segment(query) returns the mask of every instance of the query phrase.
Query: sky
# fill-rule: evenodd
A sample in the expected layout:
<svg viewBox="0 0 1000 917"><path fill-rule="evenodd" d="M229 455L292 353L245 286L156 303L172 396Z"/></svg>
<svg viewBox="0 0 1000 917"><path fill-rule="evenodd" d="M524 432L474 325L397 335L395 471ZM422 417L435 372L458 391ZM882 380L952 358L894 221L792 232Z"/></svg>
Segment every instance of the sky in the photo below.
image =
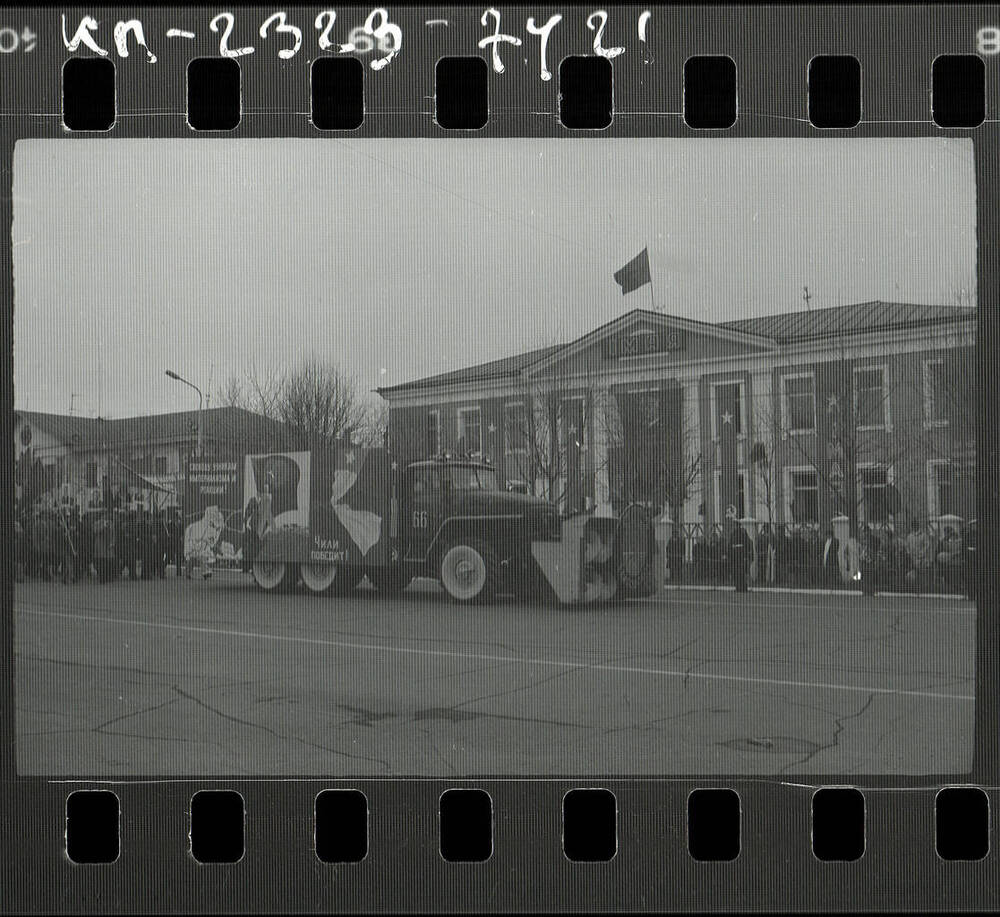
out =
<svg viewBox="0 0 1000 917"><path fill-rule="evenodd" d="M169 368L210 393L252 365L282 368L311 355L336 363L366 391L577 337L632 309L652 306L648 285L624 297L611 275L644 247L649 247L653 303L666 313L711 322L805 309L803 287L808 286L812 309L877 299L955 305L962 289L975 296L975 184L971 141L960 139L420 139L198 139L168 140L20 140L15 147L13 241L15 406L25 409L113 417L197 408L197 394L164 375Z"/></svg>

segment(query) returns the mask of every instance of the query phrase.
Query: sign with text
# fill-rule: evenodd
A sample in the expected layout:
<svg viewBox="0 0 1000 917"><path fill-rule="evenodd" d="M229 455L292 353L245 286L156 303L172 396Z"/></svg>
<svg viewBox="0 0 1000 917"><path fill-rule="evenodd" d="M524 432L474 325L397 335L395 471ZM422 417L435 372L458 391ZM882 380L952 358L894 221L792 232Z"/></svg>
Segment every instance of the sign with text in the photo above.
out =
<svg viewBox="0 0 1000 917"><path fill-rule="evenodd" d="M686 332L679 329L638 329L609 338L604 344L604 359L617 359L686 350Z"/></svg>
<svg viewBox="0 0 1000 917"><path fill-rule="evenodd" d="M242 538L242 484L240 463L231 457L191 457L187 463L183 496L184 557L197 557L207 564L221 560L234 563L241 558Z"/></svg>

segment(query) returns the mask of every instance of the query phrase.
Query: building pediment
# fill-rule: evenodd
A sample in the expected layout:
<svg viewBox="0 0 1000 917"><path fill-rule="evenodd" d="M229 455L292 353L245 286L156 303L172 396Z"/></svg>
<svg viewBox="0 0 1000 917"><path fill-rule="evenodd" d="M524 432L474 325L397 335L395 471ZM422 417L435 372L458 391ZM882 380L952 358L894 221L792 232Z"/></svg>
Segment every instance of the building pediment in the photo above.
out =
<svg viewBox="0 0 1000 917"><path fill-rule="evenodd" d="M760 354L778 349L776 343L771 339L714 325L643 310L635 310L550 354L526 369L526 375L534 376L591 371L609 371L619 364L631 364L638 361L674 363Z"/></svg>

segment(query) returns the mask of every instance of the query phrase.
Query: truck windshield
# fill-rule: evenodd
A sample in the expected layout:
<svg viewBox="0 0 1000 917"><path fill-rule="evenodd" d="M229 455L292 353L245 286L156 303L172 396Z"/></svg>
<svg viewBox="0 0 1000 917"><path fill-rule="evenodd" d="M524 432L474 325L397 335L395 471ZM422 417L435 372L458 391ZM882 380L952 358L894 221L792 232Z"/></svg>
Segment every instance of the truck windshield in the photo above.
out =
<svg viewBox="0 0 1000 917"><path fill-rule="evenodd" d="M487 490L494 491L498 489L494 470L475 466L452 466L448 469L453 490Z"/></svg>

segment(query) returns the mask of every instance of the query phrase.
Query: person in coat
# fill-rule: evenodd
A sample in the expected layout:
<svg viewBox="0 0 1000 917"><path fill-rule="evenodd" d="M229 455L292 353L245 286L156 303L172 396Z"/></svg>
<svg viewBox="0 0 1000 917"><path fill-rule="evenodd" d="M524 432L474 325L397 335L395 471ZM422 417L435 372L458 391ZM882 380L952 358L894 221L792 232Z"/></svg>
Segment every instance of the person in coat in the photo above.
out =
<svg viewBox="0 0 1000 917"><path fill-rule="evenodd" d="M908 555L909 569L908 579L919 592L927 592L931 589L933 577L933 551L931 539L926 529L915 520L911 525L911 530L905 540L905 547Z"/></svg>
<svg viewBox="0 0 1000 917"><path fill-rule="evenodd" d="M55 533L49 511L38 511L33 520L31 538L35 575L40 579L51 581L55 576Z"/></svg>
<svg viewBox="0 0 1000 917"><path fill-rule="evenodd" d="M121 572L120 560L115 537L116 531L116 526L109 513L104 512L94 524L93 549L94 565L96 569L99 584L105 584L114 580Z"/></svg>
<svg viewBox="0 0 1000 917"><path fill-rule="evenodd" d="M136 515L134 511L123 511L119 517L119 529L115 536L122 568L127 572L130 581L134 581L138 574L138 528Z"/></svg>
<svg viewBox="0 0 1000 917"><path fill-rule="evenodd" d="M153 534L149 516L144 509L139 509L136 518L136 536L137 546L136 551L140 568L140 579L145 580L153 579L154 574L154 553Z"/></svg>
<svg viewBox="0 0 1000 917"><path fill-rule="evenodd" d="M879 550L877 540L869 525L865 523L861 527L859 531L860 568L862 591L865 595L874 596L876 592L876 573Z"/></svg>
<svg viewBox="0 0 1000 917"><path fill-rule="evenodd" d="M935 579L946 592L953 588L955 584L955 571L962 559L961 543L954 529L950 525L945 528L935 549L934 564L936 568Z"/></svg>
<svg viewBox="0 0 1000 917"><path fill-rule="evenodd" d="M81 515L77 529L78 535L77 544L80 574L84 579L89 581L93 563L93 514L89 512Z"/></svg>
<svg viewBox="0 0 1000 917"><path fill-rule="evenodd" d="M769 585L774 585L774 538L770 524L764 524L756 542L757 548L758 582Z"/></svg>
<svg viewBox="0 0 1000 917"><path fill-rule="evenodd" d="M733 584L737 592L747 592L753 546L752 541L742 526L737 523L734 527L729 539L729 563Z"/></svg>
<svg viewBox="0 0 1000 917"><path fill-rule="evenodd" d="M164 509L158 514L154 526L156 541L156 574L161 580L166 577L167 554L169 549L170 539L170 530L166 512Z"/></svg>
<svg viewBox="0 0 1000 917"><path fill-rule="evenodd" d="M836 587L841 581L839 558L840 542L835 536L832 530L828 529L825 534L822 559L823 581L831 588Z"/></svg>
<svg viewBox="0 0 1000 917"><path fill-rule="evenodd" d="M698 582L703 582L708 579L707 542L704 534L696 540L692 552L695 571L695 575Z"/></svg>
<svg viewBox="0 0 1000 917"><path fill-rule="evenodd" d="M58 561L62 582L67 585L76 582L79 574L79 555L77 544L79 537L77 530L76 517L67 510L60 511L57 519L56 540Z"/></svg>

